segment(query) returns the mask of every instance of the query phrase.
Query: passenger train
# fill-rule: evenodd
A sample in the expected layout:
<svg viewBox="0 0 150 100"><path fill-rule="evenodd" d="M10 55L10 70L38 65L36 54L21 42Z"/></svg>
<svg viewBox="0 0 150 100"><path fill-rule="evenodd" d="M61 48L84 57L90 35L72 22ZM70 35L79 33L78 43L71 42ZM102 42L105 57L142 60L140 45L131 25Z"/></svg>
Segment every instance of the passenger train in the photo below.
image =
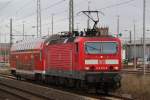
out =
<svg viewBox="0 0 150 100"><path fill-rule="evenodd" d="M23 78L30 79L38 81L43 81L59 85L63 85L71 87L90 88L94 88L97 90L101 89L107 92L107 91L119 88L121 85L121 77L119 73L122 68L121 49L121 42L119 38L111 36L107 34L101 34L100 29L95 27L97 23L95 20L94 28L83 32L75 32L71 33L69 32L64 34L58 35L54 35L46 37L36 38L29 40L23 40L13 44L11 48L10 59L11 73L18 78Z"/></svg>
<svg viewBox="0 0 150 100"><path fill-rule="evenodd" d="M112 88L117 87L115 88L120 87L121 83L120 85L121 78L119 73L121 69L121 43L119 39L114 37L108 36L79 36L71 37L60 35L55 35L45 38L38 38L30 40L25 40L14 44L11 49L11 53L10 60L11 70L12 74L16 76L18 78L26 78L30 79L39 80L52 81L56 83L60 83L74 85L85 84L88 86L93 86L97 88L106 87Z"/></svg>

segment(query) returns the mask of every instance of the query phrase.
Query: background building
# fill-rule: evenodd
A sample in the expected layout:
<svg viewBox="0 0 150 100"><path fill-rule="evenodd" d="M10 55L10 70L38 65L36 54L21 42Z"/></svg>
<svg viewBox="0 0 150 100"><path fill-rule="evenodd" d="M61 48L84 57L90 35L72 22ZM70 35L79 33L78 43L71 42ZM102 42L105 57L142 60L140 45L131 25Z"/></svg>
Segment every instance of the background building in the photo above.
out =
<svg viewBox="0 0 150 100"><path fill-rule="evenodd" d="M9 61L9 57L10 45L9 43L0 43L0 62L8 62Z"/></svg>
<svg viewBox="0 0 150 100"><path fill-rule="evenodd" d="M136 58L143 58L143 40L136 40L134 45L134 43L124 43L125 50L126 54L125 53L126 57L124 58L131 60L135 57L133 56L136 55ZM146 58L150 60L150 41L148 38L146 41Z"/></svg>

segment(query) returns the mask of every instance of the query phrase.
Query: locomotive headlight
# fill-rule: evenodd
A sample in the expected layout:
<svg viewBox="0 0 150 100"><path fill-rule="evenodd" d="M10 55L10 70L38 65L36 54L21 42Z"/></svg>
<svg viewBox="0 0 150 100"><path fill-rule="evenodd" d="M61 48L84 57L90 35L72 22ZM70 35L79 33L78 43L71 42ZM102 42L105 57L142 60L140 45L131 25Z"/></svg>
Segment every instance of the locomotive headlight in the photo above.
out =
<svg viewBox="0 0 150 100"><path fill-rule="evenodd" d="M90 70L90 67L85 67L85 70Z"/></svg>
<svg viewBox="0 0 150 100"><path fill-rule="evenodd" d="M119 70L119 68L120 67L116 66L112 68L115 70Z"/></svg>
<svg viewBox="0 0 150 100"><path fill-rule="evenodd" d="M98 64L98 60L96 59L86 59L85 62L85 64Z"/></svg>

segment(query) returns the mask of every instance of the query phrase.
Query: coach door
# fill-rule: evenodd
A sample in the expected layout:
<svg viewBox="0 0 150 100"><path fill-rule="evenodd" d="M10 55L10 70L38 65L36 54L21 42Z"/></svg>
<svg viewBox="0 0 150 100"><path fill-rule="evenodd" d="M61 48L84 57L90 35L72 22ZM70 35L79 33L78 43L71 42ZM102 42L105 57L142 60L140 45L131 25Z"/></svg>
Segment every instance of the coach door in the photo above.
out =
<svg viewBox="0 0 150 100"><path fill-rule="evenodd" d="M16 69L20 69L20 64L19 57L20 56L16 55Z"/></svg>
<svg viewBox="0 0 150 100"><path fill-rule="evenodd" d="M31 70L34 70L34 53L32 51L31 56Z"/></svg>

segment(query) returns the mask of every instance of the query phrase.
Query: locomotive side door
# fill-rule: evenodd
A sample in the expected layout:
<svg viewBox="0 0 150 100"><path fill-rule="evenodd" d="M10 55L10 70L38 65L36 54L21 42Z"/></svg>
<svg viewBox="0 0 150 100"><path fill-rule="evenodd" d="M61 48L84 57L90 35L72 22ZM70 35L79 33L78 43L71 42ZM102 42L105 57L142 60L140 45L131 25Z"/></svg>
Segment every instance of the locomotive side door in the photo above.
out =
<svg viewBox="0 0 150 100"><path fill-rule="evenodd" d="M50 55L48 47L46 48L45 49L45 54L44 52L45 58L45 71L48 71L49 65L49 61L50 63L49 58L50 60Z"/></svg>
<svg viewBox="0 0 150 100"><path fill-rule="evenodd" d="M74 70L73 65L73 58L72 53L73 53L71 49L69 53L70 53L70 63L71 71L73 71Z"/></svg>
<svg viewBox="0 0 150 100"><path fill-rule="evenodd" d="M75 43L75 58L74 67L76 71L79 65L79 44L77 43Z"/></svg>

